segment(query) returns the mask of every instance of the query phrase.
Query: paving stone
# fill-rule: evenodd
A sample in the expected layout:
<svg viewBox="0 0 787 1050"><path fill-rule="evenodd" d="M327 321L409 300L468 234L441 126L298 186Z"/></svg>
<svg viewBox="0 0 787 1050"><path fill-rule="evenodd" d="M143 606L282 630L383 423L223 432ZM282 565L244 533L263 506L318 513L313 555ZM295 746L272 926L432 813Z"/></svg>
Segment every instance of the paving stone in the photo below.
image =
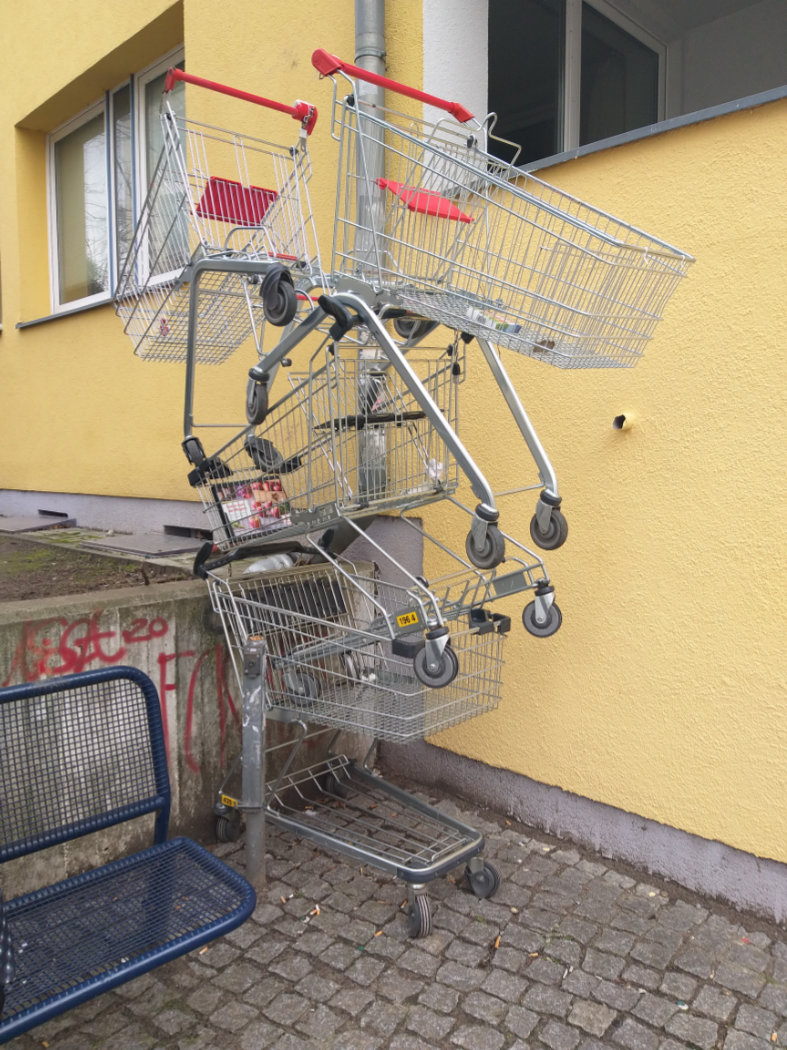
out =
<svg viewBox="0 0 787 1050"><path fill-rule="evenodd" d="M660 991L665 995L687 1002L693 997L697 989L698 983L695 979L690 976L682 973L672 971L665 974L660 985Z"/></svg>
<svg viewBox="0 0 787 1050"><path fill-rule="evenodd" d="M390 1037L395 1031L402 1017L402 1010L400 1006L383 1000L374 1000L359 1018L359 1023L362 1028L370 1030L381 1036Z"/></svg>
<svg viewBox="0 0 787 1050"><path fill-rule="evenodd" d="M365 1032L361 1030L342 1031L331 1044L331 1050L380 1050L386 1045L384 1039L370 1032ZM287 1050L283 1042L275 1043L275 1050ZM313 1050L313 1045L307 1048L303 1050ZM424 1048L424 1050L434 1050L434 1048Z"/></svg>
<svg viewBox="0 0 787 1050"><path fill-rule="evenodd" d="M643 966L640 964L636 963L626 967L621 974L621 978L626 981L643 988L651 990L655 990L659 988L663 978L661 972Z"/></svg>
<svg viewBox="0 0 787 1050"><path fill-rule="evenodd" d="M532 960L528 965L524 973L529 980L547 984L557 985L561 982L565 974L565 967L562 963L557 963L540 954L539 957Z"/></svg>
<svg viewBox="0 0 787 1050"><path fill-rule="evenodd" d="M440 1044L455 1025L455 1021L452 1016L436 1012L424 1006L415 1006L409 1012L406 1023L407 1029L436 1044Z"/></svg>
<svg viewBox="0 0 787 1050"><path fill-rule="evenodd" d="M332 1006L341 1009L349 1014L353 1017L357 1017L376 996L367 989L358 987L356 988L342 988L336 995L331 1002Z"/></svg>
<svg viewBox="0 0 787 1050"><path fill-rule="evenodd" d="M619 1011L630 1011L640 999L641 993L636 989L604 980L598 980L591 993L593 998Z"/></svg>
<svg viewBox="0 0 787 1050"><path fill-rule="evenodd" d="M619 1014L603 1004L584 999L576 999L573 1004L567 1019L569 1023L576 1026L593 1035L602 1036Z"/></svg>
<svg viewBox="0 0 787 1050"><path fill-rule="evenodd" d="M485 978L480 990L497 997L508 1003L518 1002L525 993L529 985L527 981L520 977L502 970L495 970Z"/></svg>
<svg viewBox="0 0 787 1050"><path fill-rule="evenodd" d="M670 963L675 953L675 947L665 945L654 939L645 939L637 942L631 950L630 957L652 968L663 969Z"/></svg>
<svg viewBox="0 0 787 1050"><path fill-rule="evenodd" d="M485 1026L471 1025L463 1025L450 1035L450 1042L467 1050L499 1050L504 1044L504 1038L502 1034L495 1030Z"/></svg>
<svg viewBox="0 0 787 1050"><path fill-rule="evenodd" d="M770 1042L772 1034L778 1025L777 1015L772 1012L743 1002L736 1015L734 1024L735 1028L752 1034Z"/></svg>
<svg viewBox="0 0 787 1050"><path fill-rule="evenodd" d="M715 972L715 979L717 983L734 991L739 992L753 999L757 998L764 987L767 980L764 974L751 971L725 962L718 965Z"/></svg>
<svg viewBox="0 0 787 1050"><path fill-rule="evenodd" d="M565 966L575 967L580 965L583 957L583 947L571 938L559 937L553 934L549 936L542 950L549 958Z"/></svg>
<svg viewBox="0 0 787 1050"><path fill-rule="evenodd" d="M398 966L403 970L426 977L434 976L440 965L440 961L428 953L416 948L411 948L405 950L398 958Z"/></svg>
<svg viewBox="0 0 787 1050"><path fill-rule="evenodd" d="M672 1035L704 1050L709 1050L716 1045L719 1032L718 1025L713 1021L693 1015L687 1012L678 1012L671 1017L664 1026L666 1031Z"/></svg>
<svg viewBox="0 0 787 1050"><path fill-rule="evenodd" d="M577 1030L554 1020L549 1020L540 1033L540 1040L553 1050L573 1050L580 1041L581 1035Z"/></svg>
<svg viewBox="0 0 787 1050"><path fill-rule="evenodd" d="M609 929L604 929L599 935L593 943L594 950L624 956L631 950L635 940L634 936L621 930Z"/></svg>
<svg viewBox="0 0 787 1050"><path fill-rule="evenodd" d="M303 1033L319 1043L326 1044L343 1023L345 1020L324 1004L320 1004L301 1016L296 1023L296 1027Z"/></svg>
<svg viewBox="0 0 787 1050"><path fill-rule="evenodd" d="M725 989L719 989L711 985L703 985L692 1004L693 1011L709 1017L719 1022L727 1022L738 1004L738 999L729 991Z"/></svg>
<svg viewBox="0 0 787 1050"><path fill-rule="evenodd" d="M430 1044L426 1044L421 1037L412 1035L407 1033L401 1033L396 1035L388 1045L387 1050L437 1050L437 1048ZM336 1050L343 1050L343 1048L337 1047Z"/></svg>
<svg viewBox="0 0 787 1050"><path fill-rule="evenodd" d="M292 993L286 992L278 996L264 1007L262 1011L270 1022L282 1025L292 1024L304 1013L311 1008L311 1004L306 998ZM238 1030L232 1028L228 1022L230 1014L229 1009L227 1011L228 1017L223 1016L224 1011L219 1011L217 1024L222 1028L226 1027L232 1030Z"/></svg>
<svg viewBox="0 0 787 1050"><path fill-rule="evenodd" d="M598 951L594 948L588 948L585 957L582 968L587 972L612 981L619 976L625 965L625 960L618 956L605 952Z"/></svg>
<svg viewBox="0 0 787 1050"><path fill-rule="evenodd" d="M387 969L380 977L375 986L379 993L394 1002L402 1002L417 995L423 987L423 981L417 980L397 969L392 971Z"/></svg>
<svg viewBox="0 0 787 1050"><path fill-rule="evenodd" d="M461 995L456 990L447 988L443 985L430 982L419 995L418 1002L423 1005L442 1012L451 1014L455 1013Z"/></svg>
<svg viewBox="0 0 787 1050"><path fill-rule="evenodd" d="M769 981L763 989L758 998L758 1002L763 1008L770 1009L781 1017L787 1017L787 985Z"/></svg>
<svg viewBox="0 0 787 1050"><path fill-rule="evenodd" d="M497 997L481 991L476 991L463 998L462 1007L467 1014L474 1018L497 1026L505 1015L508 1008L507 1004Z"/></svg>
<svg viewBox="0 0 787 1050"><path fill-rule="evenodd" d="M220 1029L229 1032L238 1032L247 1025L259 1017L258 1011L252 1006L241 1001L229 1000L211 1015L211 1023ZM306 1002L297 996L290 996L298 1005L298 1011L302 1012L307 1006ZM275 1016L270 1019L275 1021L279 1019ZM274 1006L274 1013L278 1012ZM278 998L272 1001L277 1003ZM269 1004L265 1009L271 1008Z"/></svg>
<svg viewBox="0 0 787 1050"><path fill-rule="evenodd" d="M581 944L588 944L599 934L601 927L596 924L577 917L573 915L570 915L561 920L555 932L565 936L569 936Z"/></svg>
<svg viewBox="0 0 787 1050"><path fill-rule="evenodd" d="M382 972L385 968L385 962L382 960L371 955L365 953L359 956L354 963L346 969L346 975L351 979L360 985L367 986L371 985Z"/></svg>
<svg viewBox="0 0 787 1050"><path fill-rule="evenodd" d="M761 1039L750 1034L742 1032L735 1029L728 1031L723 1043L723 1050L764 1050L765 1045Z"/></svg>
<svg viewBox="0 0 787 1050"><path fill-rule="evenodd" d="M565 991L578 996L586 998L592 995L595 990L599 986L601 979L594 975L588 974L581 970L574 970L564 977L560 987Z"/></svg>
<svg viewBox="0 0 787 1050"><path fill-rule="evenodd" d="M511 1006L506 1015L503 1028L522 1039L527 1040L538 1023L540 1019L539 1014L522 1006Z"/></svg>
<svg viewBox="0 0 787 1050"><path fill-rule="evenodd" d="M633 1015L655 1027L661 1027L679 1008L676 1002L650 993L645 993L633 1009Z"/></svg>
<svg viewBox="0 0 787 1050"><path fill-rule="evenodd" d="M657 1050L660 1039L658 1035L650 1029L631 1018L625 1018L619 1028L613 1033L612 1038L614 1042L630 1050Z"/></svg>
<svg viewBox="0 0 787 1050"><path fill-rule="evenodd" d="M534 984L527 992L523 998L522 1003L525 1007L536 1012L553 1014L562 1018L566 1016L571 1006L571 996L549 985Z"/></svg>
<svg viewBox="0 0 787 1050"><path fill-rule="evenodd" d="M458 990L468 992L480 987L486 975L483 971L465 966L449 961L440 967L436 975L436 981Z"/></svg>
<svg viewBox="0 0 787 1050"><path fill-rule="evenodd" d="M292 987L293 991L315 1002L324 1003L330 1002L339 991L341 986L336 982L322 974L317 977L312 972Z"/></svg>

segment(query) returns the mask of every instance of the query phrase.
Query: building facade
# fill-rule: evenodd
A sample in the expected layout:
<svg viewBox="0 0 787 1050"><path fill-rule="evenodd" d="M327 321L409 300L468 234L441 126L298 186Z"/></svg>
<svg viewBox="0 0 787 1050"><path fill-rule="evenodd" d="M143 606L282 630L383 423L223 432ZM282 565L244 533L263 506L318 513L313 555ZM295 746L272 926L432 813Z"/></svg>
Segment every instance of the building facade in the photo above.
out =
<svg viewBox="0 0 787 1050"><path fill-rule="evenodd" d="M500 133L520 145L523 164L546 181L692 254L696 259L636 369L559 370L509 352L504 363L557 472L570 534L563 548L544 554L563 615L563 628L550 639L533 638L520 627L517 601L502 603L515 621L506 645L503 699L496 711L461 725L396 760L507 805L511 813L780 918L787 916L787 702L784 449L787 243L785 18L782 0L723 0L687 5L669 0L387 0L384 45L387 75L483 111L497 109ZM243 0L227 7L202 0L140 0L133 4L67 0L57 10L69 32L52 34L52 4L31 0L20 9L6 1L2 32L0 253L3 469L0 514L51 512L104 528L199 530L203 523L183 455L184 369L181 362L147 362L136 357L111 304L112 289L160 142L157 123L162 77L170 65L282 101L305 99L317 105L311 190L319 237L329 259L337 156L330 132L330 84L318 79L309 58L317 46L353 61L357 42L354 4L305 2L294 16ZM460 435L497 492L537 481L475 344L469 344ZM241 419L253 346L244 346L223 365L197 370L197 416ZM175 103L221 127L260 121L237 102L186 88ZM532 510L532 491L500 498L504 529L524 539ZM423 513L426 526L462 550L437 504Z"/></svg>

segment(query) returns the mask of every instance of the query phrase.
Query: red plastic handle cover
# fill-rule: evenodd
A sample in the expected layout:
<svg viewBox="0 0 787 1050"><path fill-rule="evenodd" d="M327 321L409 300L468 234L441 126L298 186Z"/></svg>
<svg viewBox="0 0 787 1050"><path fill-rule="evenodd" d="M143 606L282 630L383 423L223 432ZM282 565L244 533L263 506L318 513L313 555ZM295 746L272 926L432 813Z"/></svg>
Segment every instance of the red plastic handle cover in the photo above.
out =
<svg viewBox="0 0 787 1050"><path fill-rule="evenodd" d="M166 77L164 91L169 93L174 87L176 81L182 81L247 101L290 115L301 123L309 136L316 125L317 117L317 108L309 103L298 100L291 106L234 88L187 73L177 68L169 68Z"/></svg>
<svg viewBox="0 0 787 1050"><path fill-rule="evenodd" d="M322 76L330 76L339 71L353 77L391 90L411 98L440 108L448 112L462 124L473 119L473 114L459 103L446 100L393 80L387 77L376 74L344 61L320 48L312 53L312 64Z"/></svg>

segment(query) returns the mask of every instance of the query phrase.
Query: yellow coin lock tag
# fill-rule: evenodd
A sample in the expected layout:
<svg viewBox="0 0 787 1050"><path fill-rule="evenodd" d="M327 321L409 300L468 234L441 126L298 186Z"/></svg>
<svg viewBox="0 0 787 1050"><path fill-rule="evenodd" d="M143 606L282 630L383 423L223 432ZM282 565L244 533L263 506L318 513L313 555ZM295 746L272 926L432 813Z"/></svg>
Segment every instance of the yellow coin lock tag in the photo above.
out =
<svg viewBox="0 0 787 1050"><path fill-rule="evenodd" d="M419 622L418 612L409 612L399 615L396 619L397 625L401 628L417 625Z"/></svg>
<svg viewBox="0 0 787 1050"><path fill-rule="evenodd" d="M229 796L222 794L220 798L221 803L226 806L232 808L236 808L238 804L237 800Z"/></svg>

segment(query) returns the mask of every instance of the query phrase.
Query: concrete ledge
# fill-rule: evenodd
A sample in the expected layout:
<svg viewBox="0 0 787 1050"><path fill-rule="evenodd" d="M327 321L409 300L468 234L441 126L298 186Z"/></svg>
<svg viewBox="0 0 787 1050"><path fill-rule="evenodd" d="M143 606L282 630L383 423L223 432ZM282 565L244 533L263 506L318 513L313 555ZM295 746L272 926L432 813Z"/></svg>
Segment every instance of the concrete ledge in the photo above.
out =
<svg viewBox="0 0 787 1050"><path fill-rule="evenodd" d="M787 865L726 846L589 799L532 780L522 775L493 767L421 741L403 746L384 744L381 749L381 759L398 772L425 785L436 785L560 838L566 838L616 860L623 861L702 894L777 922L787 921Z"/></svg>

